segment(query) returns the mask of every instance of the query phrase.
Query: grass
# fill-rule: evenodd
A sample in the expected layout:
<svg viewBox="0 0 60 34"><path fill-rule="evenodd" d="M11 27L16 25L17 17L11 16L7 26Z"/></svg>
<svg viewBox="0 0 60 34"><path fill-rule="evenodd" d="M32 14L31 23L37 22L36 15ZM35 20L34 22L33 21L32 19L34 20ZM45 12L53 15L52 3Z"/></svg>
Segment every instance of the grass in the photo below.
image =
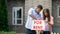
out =
<svg viewBox="0 0 60 34"><path fill-rule="evenodd" d="M8 32L0 31L0 34L16 34L16 32Z"/></svg>

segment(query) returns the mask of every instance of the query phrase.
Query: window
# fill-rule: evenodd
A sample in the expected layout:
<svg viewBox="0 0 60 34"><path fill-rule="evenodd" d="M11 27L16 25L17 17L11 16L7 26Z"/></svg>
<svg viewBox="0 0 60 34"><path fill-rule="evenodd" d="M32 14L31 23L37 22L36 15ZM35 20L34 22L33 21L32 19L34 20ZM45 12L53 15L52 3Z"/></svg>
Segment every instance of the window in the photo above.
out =
<svg viewBox="0 0 60 34"><path fill-rule="evenodd" d="M23 25L23 8L21 7L13 7L12 16L12 20L13 18L12 23L14 25Z"/></svg>
<svg viewBox="0 0 60 34"><path fill-rule="evenodd" d="M58 14L57 12L59 19L60 17L60 6L58 6Z"/></svg>

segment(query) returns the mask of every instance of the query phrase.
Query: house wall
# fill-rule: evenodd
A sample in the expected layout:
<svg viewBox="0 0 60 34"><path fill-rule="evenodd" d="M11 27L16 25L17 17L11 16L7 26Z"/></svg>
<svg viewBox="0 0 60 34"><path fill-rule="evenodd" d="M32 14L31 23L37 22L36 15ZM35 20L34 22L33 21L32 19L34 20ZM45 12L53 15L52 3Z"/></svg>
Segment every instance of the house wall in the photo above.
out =
<svg viewBox="0 0 60 34"><path fill-rule="evenodd" d="M51 13L52 11L52 0L25 0L25 17L27 20L27 13L29 9L30 8L34 8L38 5L40 4L41 5L45 8L51 9L50 10Z"/></svg>
<svg viewBox="0 0 60 34"><path fill-rule="evenodd" d="M52 0L52 14L54 17L54 22L53 31L56 32L60 32L60 17L58 17L58 11L59 11L57 7L60 6L60 0Z"/></svg>
<svg viewBox="0 0 60 34"><path fill-rule="evenodd" d="M58 18L57 13L58 15L58 11L57 6L60 6L60 0L25 0L25 16L26 14L25 19L27 19L27 13L30 7L31 8L35 8L38 4L39 6L39 4L43 6L43 8L47 8L51 10L50 11L51 15L53 15L54 19L53 32L60 32L60 18Z"/></svg>
<svg viewBox="0 0 60 34"><path fill-rule="evenodd" d="M53 6L56 7L54 6L55 4L54 3L56 2L53 2L52 0L26 0L24 1L24 0L10 0L7 2L7 6L8 6L8 19L9 19L9 25L10 25L11 32L12 30L17 32L24 32L25 29L24 27L27 19L27 16L28 14L27 13L29 9L29 8L35 8L37 5L39 5L39 4L42 5L44 8L47 8L50 9L50 13L51 13L51 15L55 13L51 11L53 11L52 9L53 9L52 7L53 7ZM22 26L15 26L15 25L12 25L12 7L16 7L17 6L17 7L23 7L24 8L24 11L23 12L24 12L24 16L23 17L25 18L23 20L24 20L24 24ZM56 30L57 31L60 29ZM51 4L54 4L54 5ZM57 3L56 3L57 4ZM55 10L55 9L54 9ZM56 15L56 14L55 14ZM53 15L54 16L54 15ZM59 19L59 18L58 18ZM58 24L57 24L58 25ZM56 28L55 28L56 29Z"/></svg>
<svg viewBox="0 0 60 34"><path fill-rule="evenodd" d="M49 12L52 13L52 0L25 0L25 19L28 19L27 18L28 13L27 15L27 13L30 8L34 8L38 5L42 5L44 9L47 8L51 11ZM26 21L27 20L25 20L25 21Z"/></svg>
<svg viewBox="0 0 60 34"><path fill-rule="evenodd" d="M8 13L8 20L10 28L10 31L15 31L20 33L21 31L21 33L24 32L25 28L24 30L24 24L22 25L13 25L12 22L12 8L15 7L23 7L23 22L25 20L24 17L25 12L24 14L25 10L24 12L25 6L25 1L23 0L7 0L7 5L8 9L7 7Z"/></svg>

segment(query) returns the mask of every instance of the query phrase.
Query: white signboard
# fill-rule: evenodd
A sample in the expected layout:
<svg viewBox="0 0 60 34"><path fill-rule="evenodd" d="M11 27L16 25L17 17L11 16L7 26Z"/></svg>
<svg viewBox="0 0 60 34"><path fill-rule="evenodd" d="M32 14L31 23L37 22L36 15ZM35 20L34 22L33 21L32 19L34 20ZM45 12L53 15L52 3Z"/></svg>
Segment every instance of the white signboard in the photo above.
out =
<svg viewBox="0 0 60 34"><path fill-rule="evenodd" d="M31 25L32 24L31 26L31 30L45 30L45 24L44 20L36 20L32 21Z"/></svg>

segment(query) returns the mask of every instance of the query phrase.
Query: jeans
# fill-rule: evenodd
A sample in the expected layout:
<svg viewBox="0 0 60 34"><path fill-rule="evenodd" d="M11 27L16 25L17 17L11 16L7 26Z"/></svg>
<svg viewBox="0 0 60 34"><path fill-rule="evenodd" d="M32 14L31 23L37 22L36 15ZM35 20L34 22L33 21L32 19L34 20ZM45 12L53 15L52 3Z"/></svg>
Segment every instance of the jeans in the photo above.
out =
<svg viewBox="0 0 60 34"><path fill-rule="evenodd" d="M48 31L44 31L43 34L50 34L50 32Z"/></svg>
<svg viewBox="0 0 60 34"><path fill-rule="evenodd" d="M36 31L34 30L26 29L25 32L25 34L36 34ZM50 34L50 32L48 31L44 31L43 34ZM41 32L40 34L42 34Z"/></svg>
<svg viewBox="0 0 60 34"><path fill-rule="evenodd" d="M26 29L25 32L25 34L36 34L36 31L34 30Z"/></svg>

